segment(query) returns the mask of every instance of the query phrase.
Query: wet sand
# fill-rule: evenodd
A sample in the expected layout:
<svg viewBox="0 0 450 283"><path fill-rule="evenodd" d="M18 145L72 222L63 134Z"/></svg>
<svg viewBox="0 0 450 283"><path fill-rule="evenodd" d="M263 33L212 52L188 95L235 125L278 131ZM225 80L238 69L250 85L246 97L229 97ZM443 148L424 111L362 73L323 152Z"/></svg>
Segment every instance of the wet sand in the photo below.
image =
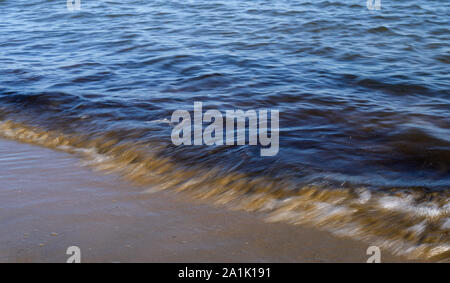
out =
<svg viewBox="0 0 450 283"><path fill-rule="evenodd" d="M77 246L82 250L81 262L365 262L368 257L365 252L370 245L357 241L335 237L328 233L307 227L265 222L263 215L230 210L187 199L182 195L171 192L148 193L145 188L131 185L113 175L103 175L81 165L77 158L66 153L6 140L0 141L0 262L63 262L67 261L66 249L70 246ZM382 262L400 262L406 260L382 250Z"/></svg>

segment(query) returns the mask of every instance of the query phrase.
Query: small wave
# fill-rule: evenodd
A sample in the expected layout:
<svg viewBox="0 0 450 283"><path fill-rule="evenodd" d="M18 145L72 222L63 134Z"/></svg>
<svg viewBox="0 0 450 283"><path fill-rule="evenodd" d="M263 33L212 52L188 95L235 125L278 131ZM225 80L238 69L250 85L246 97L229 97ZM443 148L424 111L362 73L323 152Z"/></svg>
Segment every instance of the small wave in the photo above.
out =
<svg viewBox="0 0 450 283"><path fill-rule="evenodd" d="M398 35L393 30L385 26L378 26L380 27L371 28L366 31L369 33L377 34L390 35Z"/></svg>
<svg viewBox="0 0 450 283"><path fill-rule="evenodd" d="M166 118L162 119L158 119L150 121L145 122L145 123L150 124L171 124L171 121Z"/></svg>
<svg viewBox="0 0 450 283"><path fill-rule="evenodd" d="M366 78L358 81L357 84L364 87L371 89L379 89L393 94L400 95L420 94L421 95L432 94L432 90L427 87L428 86L409 83L411 84L405 83L389 83L391 79L386 79L386 81L377 80L373 79Z"/></svg>
<svg viewBox="0 0 450 283"><path fill-rule="evenodd" d="M68 135L55 131L46 131L8 120L0 123L0 136L19 141L60 150L79 155L87 165L105 172L117 173L137 184L151 189L146 191L163 190L170 190L184 193L190 197L233 208L267 213L269 221L282 221L287 223L312 225L340 236L348 236L369 242L392 250L395 254L404 255L410 258L421 258L444 261L450 260L450 241L449 228L450 207L448 203L449 191L435 192L430 193L419 189L392 189L388 191L373 191L366 188L337 188L314 185L305 186L286 179L276 179L230 171L223 172L219 166L207 169L181 165L170 158L160 156L158 143L151 146L120 142L112 138L104 137L91 138L79 135Z"/></svg>

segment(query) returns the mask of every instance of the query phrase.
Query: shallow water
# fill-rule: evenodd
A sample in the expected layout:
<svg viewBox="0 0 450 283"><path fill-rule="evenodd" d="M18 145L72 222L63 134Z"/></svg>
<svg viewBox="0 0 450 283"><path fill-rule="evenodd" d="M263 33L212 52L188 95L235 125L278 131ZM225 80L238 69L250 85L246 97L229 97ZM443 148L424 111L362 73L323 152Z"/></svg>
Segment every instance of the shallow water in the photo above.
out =
<svg viewBox="0 0 450 283"><path fill-rule="evenodd" d="M416 256L449 258L450 240L450 208L448 200L450 187L449 24L450 4L439 1L382 1L381 11L368 11L365 1L189 1L82 1L81 11L68 11L64 1L33 1L0 1L3 13L0 25L0 134L5 137L77 153L86 158L86 162L99 168L118 172L138 183L189 192L195 197L246 209L269 211L272 220L312 224L337 233L373 241L393 248L396 252ZM280 113L280 151L275 157L261 157L258 146L174 146L169 139L173 125L165 122L176 109L192 111L194 101L202 101L205 109L278 109Z"/></svg>

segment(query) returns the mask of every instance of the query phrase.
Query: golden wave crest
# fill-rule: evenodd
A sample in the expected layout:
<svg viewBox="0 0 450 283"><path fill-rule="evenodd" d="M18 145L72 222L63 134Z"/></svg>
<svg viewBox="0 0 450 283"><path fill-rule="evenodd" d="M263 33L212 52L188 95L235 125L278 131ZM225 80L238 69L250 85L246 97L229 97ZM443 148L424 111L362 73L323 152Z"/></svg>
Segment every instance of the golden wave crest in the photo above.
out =
<svg viewBox="0 0 450 283"><path fill-rule="evenodd" d="M117 173L136 184L149 187L153 190L172 190L185 193L191 197L235 209L242 209L248 211L262 211L267 213L267 220L310 225L329 231L340 236L350 236L391 250L395 254L402 255L412 259L419 258L440 261L450 261L450 205L448 201L450 195L448 191L430 193L415 189L393 189L388 192L381 192L360 188L328 188L316 186L296 186L291 180L277 180L262 176L255 177L238 172L230 172L222 173L219 167L204 169L187 167L168 158L159 156L158 145L151 147L147 145L120 142L112 136L92 138L81 135L71 135L49 130L44 130L8 120L0 123L0 136L18 141L46 147L79 155L88 164L99 170Z"/></svg>

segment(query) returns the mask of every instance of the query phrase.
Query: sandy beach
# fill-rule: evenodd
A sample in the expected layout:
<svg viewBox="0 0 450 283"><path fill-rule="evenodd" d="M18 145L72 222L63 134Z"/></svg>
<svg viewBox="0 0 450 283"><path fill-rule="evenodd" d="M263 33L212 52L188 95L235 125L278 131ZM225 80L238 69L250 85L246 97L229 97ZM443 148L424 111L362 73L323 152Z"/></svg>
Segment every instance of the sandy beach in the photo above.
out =
<svg viewBox="0 0 450 283"><path fill-rule="evenodd" d="M366 262L368 245L359 241L337 238L328 233L307 227L265 222L263 215L230 210L187 199L181 194L170 192L148 193L146 188L131 185L115 176L98 173L80 164L80 160L66 153L7 140L0 140L0 223L2 230L0 237L0 262L65 262L69 256L65 253L69 246L78 246L81 250L81 262ZM382 250L382 262L397 262L406 260Z"/></svg>

